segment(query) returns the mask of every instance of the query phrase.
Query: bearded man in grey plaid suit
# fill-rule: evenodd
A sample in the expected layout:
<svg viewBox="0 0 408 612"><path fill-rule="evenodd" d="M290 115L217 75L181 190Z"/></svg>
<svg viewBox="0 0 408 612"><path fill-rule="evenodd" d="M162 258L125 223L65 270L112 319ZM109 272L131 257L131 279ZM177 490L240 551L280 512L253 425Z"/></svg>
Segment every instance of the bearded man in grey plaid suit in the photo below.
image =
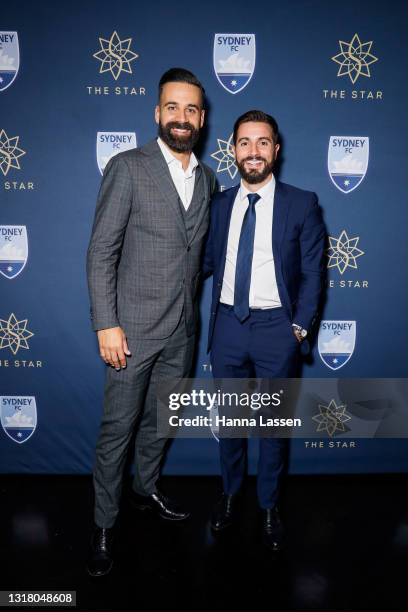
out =
<svg viewBox="0 0 408 612"><path fill-rule="evenodd" d="M200 267L203 243L209 223L209 200L215 189L215 177L211 170L195 157L193 150L204 122L204 89L196 77L186 69L172 68L163 75L159 84L159 101L154 113L160 137L141 148L120 153L111 159L105 169L97 203L94 223L87 258L87 269L93 328L97 333L101 358L108 364L104 401L104 410L96 452L94 475L95 503L95 527L87 569L92 576L106 575L112 567L113 528L119 510L124 470L131 440L135 432L135 473L130 499L137 508L150 511L167 520L183 520L189 515L160 491L157 484L167 439L158 437L156 423L156 388L162 379L188 376L193 356L198 309L196 298L201 276Z"/></svg>

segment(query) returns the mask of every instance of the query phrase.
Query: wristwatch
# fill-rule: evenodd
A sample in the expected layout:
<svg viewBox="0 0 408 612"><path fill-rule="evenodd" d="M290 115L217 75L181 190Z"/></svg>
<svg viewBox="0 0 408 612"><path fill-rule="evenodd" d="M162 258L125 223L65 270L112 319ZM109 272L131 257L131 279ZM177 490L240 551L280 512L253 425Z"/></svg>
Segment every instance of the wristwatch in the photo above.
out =
<svg viewBox="0 0 408 612"><path fill-rule="evenodd" d="M306 338L307 334L307 330L301 327L300 325L296 324L292 324L292 326L295 330L295 331L299 332L302 339Z"/></svg>

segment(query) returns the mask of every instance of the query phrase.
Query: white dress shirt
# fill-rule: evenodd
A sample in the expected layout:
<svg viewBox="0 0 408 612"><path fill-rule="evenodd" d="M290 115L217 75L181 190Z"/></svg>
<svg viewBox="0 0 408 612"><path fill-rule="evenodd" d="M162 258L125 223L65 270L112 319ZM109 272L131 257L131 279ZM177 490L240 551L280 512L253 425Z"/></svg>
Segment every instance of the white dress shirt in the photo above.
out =
<svg viewBox="0 0 408 612"><path fill-rule="evenodd" d="M275 269L272 247L272 233L273 211L275 188L275 179L272 175L271 180L256 192L261 198L255 203L256 219L253 256L249 297L249 307L265 309L281 306L276 280ZM249 204L247 196L250 192L241 182L240 188L237 193L233 206L230 223L227 247L225 268L220 301L230 305L234 305L234 292L236 263L240 234L244 216Z"/></svg>
<svg viewBox="0 0 408 612"><path fill-rule="evenodd" d="M157 140L159 146L168 165L169 170L174 184L185 209L187 210L191 202L193 195L195 183L195 172L198 165L198 161L193 152L191 152L189 164L186 170L183 169L182 164L172 153L160 137L158 137Z"/></svg>

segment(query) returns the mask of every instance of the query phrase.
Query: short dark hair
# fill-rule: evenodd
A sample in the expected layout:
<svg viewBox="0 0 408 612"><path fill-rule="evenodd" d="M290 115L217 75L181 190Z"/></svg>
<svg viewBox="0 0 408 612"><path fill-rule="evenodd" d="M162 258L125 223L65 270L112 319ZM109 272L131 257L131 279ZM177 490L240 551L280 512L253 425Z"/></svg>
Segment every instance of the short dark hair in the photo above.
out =
<svg viewBox="0 0 408 612"><path fill-rule="evenodd" d="M279 137L278 124L274 118L270 115L262 111L258 110L250 110L240 116L235 122L233 130L233 142L235 146L238 130L241 124L248 122L256 122L267 123L271 127L273 138L274 144L278 143Z"/></svg>
<svg viewBox="0 0 408 612"><path fill-rule="evenodd" d="M204 108L205 98L205 90L203 86L196 76L191 72L187 69L175 67L168 70L163 74L159 82L159 102L161 97L162 91L165 84L171 82L178 82L187 83L195 86L199 88L201 92L202 98L202 105Z"/></svg>

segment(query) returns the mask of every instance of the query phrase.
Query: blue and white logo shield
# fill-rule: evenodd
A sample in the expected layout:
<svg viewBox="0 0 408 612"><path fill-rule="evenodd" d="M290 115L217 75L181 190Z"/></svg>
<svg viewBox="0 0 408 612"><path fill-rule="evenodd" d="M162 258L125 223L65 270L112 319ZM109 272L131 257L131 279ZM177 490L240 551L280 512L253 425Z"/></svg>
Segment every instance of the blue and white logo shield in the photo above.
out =
<svg viewBox="0 0 408 612"><path fill-rule="evenodd" d="M253 75L255 68L256 55L255 34L228 34L215 34L214 43L213 63L215 73L220 84L231 94L235 94L241 91L247 86Z"/></svg>
<svg viewBox="0 0 408 612"><path fill-rule="evenodd" d="M321 322L318 338L318 346L319 354L324 364L332 370L337 370L344 366L350 359L353 354L355 348L356 334L356 321L334 321L325 320Z"/></svg>
<svg viewBox="0 0 408 612"><path fill-rule="evenodd" d="M0 225L0 274L9 279L13 279L21 273L27 263L28 255L28 239L26 226L22 226Z"/></svg>
<svg viewBox="0 0 408 612"><path fill-rule="evenodd" d="M36 401L35 397L29 396L0 396L1 422L4 431L10 439L20 444L26 442L33 434L37 426L37 414Z"/></svg>
<svg viewBox="0 0 408 612"><path fill-rule="evenodd" d="M132 149L137 147L136 132L97 132L97 144L96 148L97 156L97 161L100 172L102 174L107 164L112 157L121 152Z"/></svg>
<svg viewBox="0 0 408 612"><path fill-rule="evenodd" d="M17 32L7 31L0 31L0 91L3 91L11 85L15 79L18 73L20 62L20 58L18 36Z"/></svg>
<svg viewBox="0 0 408 612"><path fill-rule="evenodd" d="M349 193L359 186L363 180L367 172L369 157L369 137L365 136L330 136L328 152L328 169L330 177L333 183L338 189L344 193Z"/></svg>

